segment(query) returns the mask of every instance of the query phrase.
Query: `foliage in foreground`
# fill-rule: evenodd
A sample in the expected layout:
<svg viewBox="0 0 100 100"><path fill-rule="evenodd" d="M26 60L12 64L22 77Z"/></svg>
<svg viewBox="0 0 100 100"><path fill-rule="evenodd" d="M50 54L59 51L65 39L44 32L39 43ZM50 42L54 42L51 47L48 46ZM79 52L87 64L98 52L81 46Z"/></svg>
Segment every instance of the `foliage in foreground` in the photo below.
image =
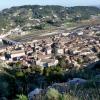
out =
<svg viewBox="0 0 100 100"><path fill-rule="evenodd" d="M27 96L26 96L22 94L23 95L17 95L17 99L15 100L28 100Z"/></svg>
<svg viewBox="0 0 100 100"><path fill-rule="evenodd" d="M55 83L59 83L66 82L74 78L80 78L84 79L88 81L85 85L80 87L75 84L74 85L74 86L70 88L68 85L69 90L63 93L54 89L50 89L43 95L42 96L43 99L40 98L39 100L53 100L55 99L50 99L53 98L58 98L56 100L74 100L73 98L77 98L76 100L99 100L100 96L99 97L100 91L100 80L99 82L100 78L99 74L100 70L98 68L96 69L86 69L86 68L78 70L73 69L65 70L65 67L59 67L62 65L58 65L56 66L55 66L43 69L39 66L32 67L27 69L21 69L21 68L17 66L18 67L11 67L10 69L6 68L3 68L2 72L0 72L0 96L5 97L8 99L13 100L15 99L17 94L21 94L28 95L28 93L32 91L36 88L41 88L45 89L49 86L50 86ZM20 96L16 99L22 100L18 98L24 98L24 96L22 95L18 95ZM64 99L64 98L68 98L69 99ZM36 100L38 99L34 99L32 100ZM1 97L0 99L1 100Z"/></svg>

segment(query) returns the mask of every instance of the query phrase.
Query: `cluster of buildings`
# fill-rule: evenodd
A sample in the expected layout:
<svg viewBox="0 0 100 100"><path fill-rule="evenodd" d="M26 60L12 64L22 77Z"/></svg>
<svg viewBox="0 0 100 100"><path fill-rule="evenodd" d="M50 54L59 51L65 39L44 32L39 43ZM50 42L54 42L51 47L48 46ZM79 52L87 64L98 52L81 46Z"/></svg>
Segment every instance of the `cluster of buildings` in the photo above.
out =
<svg viewBox="0 0 100 100"><path fill-rule="evenodd" d="M1 53L0 58L2 60L4 60L9 63L10 62L21 62L22 65L25 66L37 65L42 67L46 67L53 66L57 65L59 61L58 61L57 57L63 57L63 55L65 59L69 65L80 68L80 67L85 66L88 64L99 60L97 56L97 55L100 51L100 39L97 35L96 37L96 32L97 32L100 31L99 28L100 30L99 26L97 27L87 28L83 29L79 32L83 33L81 34L80 35L78 31L73 33L72 31L69 35L65 35L65 33L58 34L46 37L43 39L34 40L30 42L30 41L26 43L18 44L10 46L9 46L6 48L0 50ZM91 33L94 33L92 36ZM95 28L95 32L94 30ZM96 30L97 28L97 31Z"/></svg>

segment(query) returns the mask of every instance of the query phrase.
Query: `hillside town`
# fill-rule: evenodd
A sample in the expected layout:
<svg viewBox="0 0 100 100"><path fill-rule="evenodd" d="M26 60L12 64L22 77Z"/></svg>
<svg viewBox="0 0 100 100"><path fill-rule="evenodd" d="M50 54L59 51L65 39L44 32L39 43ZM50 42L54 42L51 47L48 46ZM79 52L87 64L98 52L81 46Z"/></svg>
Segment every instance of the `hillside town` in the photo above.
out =
<svg viewBox="0 0 100 100"><path fill-rule="evenodd" d="M16 0L12 1L8 0L6 3L2 3L7 0L3 0L0 4L5 9L0 12L0 100L100 100L100 5L89 6L92 2L93 5L94 3L92 0L84 1L87 6L83 6L83 2L79 4L80 0L79 1L77 6L71 5L72 6L66 5L68 1L69 3L71 2L67 0L65 4L58 0L56 0L51 3L50 4L50 0L46 1L47 5L32 5L34 1L30 0L23 0L23 2ZM38 4L45 4L40 0L35 0L40 2ZM51 5L55 2L61 5ZM99 1L95 3L99 4ZM21 6L20 3L24 3ZM10 4L12 4L11 9ZM88 6L88 2L90 3Z"/></svg>
<svg viewBox="0 0 100 100"><path fill-rule="evenodd" d="M97 56L97 55L100 51L100 39L98 36L98 35L100 31L100 25L97 25L93 27L87 27L78 29L73 31L69 33L61 33L54 35L49 36L31 41L29 41L25 43L21 43L13 45L8 46L5 48L1 48L0 52L1 54L0 59L6 61L7 63L14 62L14 63L19 62L24 66L30 67L32 65L37 65L43 67L43 68L46 67L54 66L58 64L58 58L64 56L68 65L70 65L70 67L75 67L79 68L87 65L93 62L95 62L99 60Z"/></svg>

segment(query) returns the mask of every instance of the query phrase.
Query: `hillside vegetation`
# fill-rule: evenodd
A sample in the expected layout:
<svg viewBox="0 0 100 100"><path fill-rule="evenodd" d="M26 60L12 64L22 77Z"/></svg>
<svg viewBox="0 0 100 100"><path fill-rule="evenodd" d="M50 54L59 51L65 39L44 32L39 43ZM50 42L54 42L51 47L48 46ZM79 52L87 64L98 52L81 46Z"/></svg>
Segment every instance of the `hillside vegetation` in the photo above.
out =
<svg viewBox="0 0 100 100"><path fill-rule="evenodd" d="M55 27L53 26L59 27L62 23L67 22L74 22L80 20L88 19L93 15L98 16L96 15L100 14L100 9L96 7L81 6L71 7L54 6L46 6L32 5L34 6L26 5L28 6L13 7L9 9L5 9L0 12L0 33L4 33L8 31L13 28L17 27L19 25L21 26L23 31L30 30L28 31L36 29L42 30L40 29L50 28L50 26L51 26Z"/></svg>
<svg viewBox="0 0 100 100"><path fill-rule="evenodd" d="M0 65L2 69L0 72L0 100L28 100L27 97L29 93L33 90L37 88L42 88L43 90L42 92L34 96L35 95L31 95L33 99L30 100L100 100L100 70L99 65L100 67L100 61L93 63L94 66L89 65L89 66L85 68L77 69L74 68L66 70L64 67L58 65L56 66L47 67L43 69L42 68L41 66L32 66L26 69L21 69L21 67L23 67L20 62L16 63L17 64L11 63L7 66L4 62L2 64L0 61ZM73 81L74 78L78 78L80 79L76 82ZM18 97L20 99L15 99ZM4 98L6 99L1 99ZM27 96L24 96L25 95Z"/></svg>

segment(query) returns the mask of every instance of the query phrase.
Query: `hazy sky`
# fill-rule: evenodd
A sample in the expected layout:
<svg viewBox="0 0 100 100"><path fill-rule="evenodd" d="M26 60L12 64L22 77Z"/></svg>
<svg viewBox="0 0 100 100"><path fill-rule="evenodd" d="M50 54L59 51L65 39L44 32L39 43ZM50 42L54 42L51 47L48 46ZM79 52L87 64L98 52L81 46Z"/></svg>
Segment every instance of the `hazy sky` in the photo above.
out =
<svg viewBox="0 0 100 100"><path fill-rule="evenodd" d="M29 5L36 5L34 4L43 5L55 5L70 6L75 6L84 5L82 6L87 5L100 5L100 0L0 0L0 10L14 6Z"/></svg>

